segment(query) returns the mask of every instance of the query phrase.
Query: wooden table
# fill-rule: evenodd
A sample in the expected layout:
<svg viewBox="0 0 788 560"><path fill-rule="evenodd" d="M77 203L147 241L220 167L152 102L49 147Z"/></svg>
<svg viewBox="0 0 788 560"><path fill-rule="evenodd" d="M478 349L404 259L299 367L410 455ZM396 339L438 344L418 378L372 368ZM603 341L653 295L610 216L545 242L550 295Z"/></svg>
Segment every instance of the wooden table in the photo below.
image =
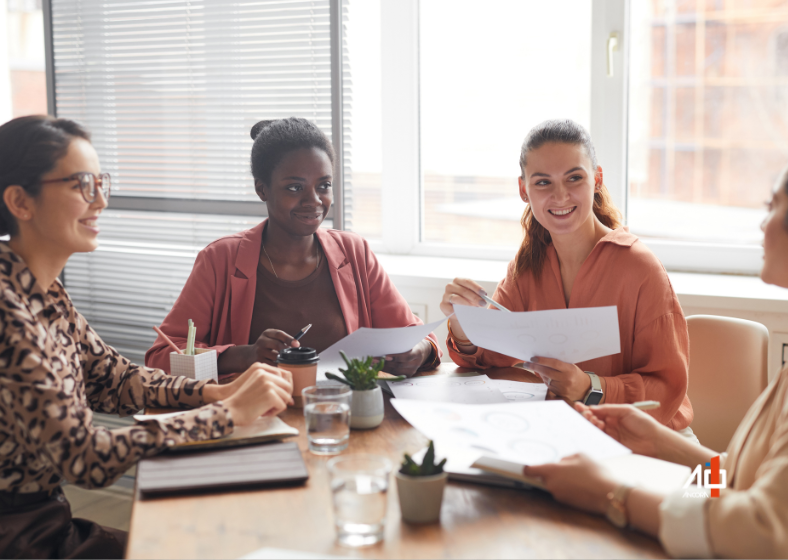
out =
<svg viewBox="0 0 788 560"><path fill-rule="evenodd" d="M311 476L304 486L141 500L134 500L127 552L128 558L237 558L264 547L342 556L381 558L516 558L536 557L665 558L665 553L657 541L630 531L619 531L602 518L589 515L556 503L550 495L537 490L511 490L469 483L449 482L445 491L440 524L421 526L401 522L394 478L388 494L388 509L384 542L356 550L336 545L331 499L326 464L329 457L313 455L308 449L302 409L289 409L281 416L285 422L299 429L298 443ZM347 453L372 453L386 456L397 466L404 452L414 452L424 447L428 441L399 416L386 398L384 423L375 430L352 430ZM492 378L539 382L531 373L515 368L484 370ZM437 373L466 372L451 364L442 366Z"/></svg>

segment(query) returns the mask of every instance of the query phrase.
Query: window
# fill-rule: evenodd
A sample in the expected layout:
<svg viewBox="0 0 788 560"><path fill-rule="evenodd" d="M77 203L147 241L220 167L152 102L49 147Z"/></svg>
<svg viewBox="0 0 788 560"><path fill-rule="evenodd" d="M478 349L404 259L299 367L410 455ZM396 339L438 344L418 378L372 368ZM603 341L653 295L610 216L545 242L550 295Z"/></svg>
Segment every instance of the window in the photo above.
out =
<svg viewBox="0 0 788 560"><path fill-rule="evenodd" d="M7 63L9 81L6 85L0 77L0 123L14 117L33 114L47 114L47 108L43 14L40 0L7 0L5 13L0 7L0 28L6 29L4 44L0 44L0 72L4 71Z"/></svg>
<svg viewBox="0 0 788 560"><path fill-rule="evenodd" d="M629 197L628 218L633 232L646 238L686 242L757 247L761 244L760 223L764 217L763 206L779 173L788 162L788 86L786 64L788 57L788 3L781 1L720 2L656 1L632 3L632 22L629 157Z"/></svg>
<svg viewBox="0 0 788 560"><path fill-rule="evenodd" d="M333 77L331 13L340 2L325 0L261 0L254 2L231 2L223 0L163 0L147 2L88 3L75 0L61 0L50 5L56 115L75 119L90 129L104 169L113 175L113 196L102 218L101 248L94 253L73 256L65 270L66 284L77 306L107 342L138 363L156 336L150 327L163 319L183 286L197 252L215 238L257 225L266 208L256 197L249 171L250 127L259 120L297 115L312 120L331 137L337 113L343 118L343 144L349 149L343 160L344 179L334 197L345 204L345 215L352 216L352 71L346 63L339 81ZM345 88L342 112L331 105L337 83ZM347 59L347 37L339 52Z"/></svg>
<svg viewBox="0 0 788 560"><path fill-rule="evenodd" d="M534 125L551 118L571 118L589 128L591 105L591 3L587 0L564 0L556 2L523 2L519 0L489 0L481 10L474 0L420 0L420 71L421 157L424 218L422 240L427 243L498 246L517 247L522 236L520 222L525 206L518 193L519 149L526 134Z"/></svg>

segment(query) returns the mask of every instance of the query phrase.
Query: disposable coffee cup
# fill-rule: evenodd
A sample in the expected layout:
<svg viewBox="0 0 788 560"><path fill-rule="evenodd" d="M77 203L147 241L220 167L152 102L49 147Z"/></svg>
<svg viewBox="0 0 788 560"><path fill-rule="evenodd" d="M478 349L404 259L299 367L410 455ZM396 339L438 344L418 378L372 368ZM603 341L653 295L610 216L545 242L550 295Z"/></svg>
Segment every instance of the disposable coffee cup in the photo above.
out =
<svg viewBox="0 0 788 560"><path fill-rule="evenodd" d="M293 381L293 398L295 402L294 406L297 408L303 408L303 402L302 391L304 388L316 385L317 365L319 361L319 357L317 352L314 348L303 347L291 348L286 348L279 353L277 360L278 367L288 370L292 373Z"/></svg>

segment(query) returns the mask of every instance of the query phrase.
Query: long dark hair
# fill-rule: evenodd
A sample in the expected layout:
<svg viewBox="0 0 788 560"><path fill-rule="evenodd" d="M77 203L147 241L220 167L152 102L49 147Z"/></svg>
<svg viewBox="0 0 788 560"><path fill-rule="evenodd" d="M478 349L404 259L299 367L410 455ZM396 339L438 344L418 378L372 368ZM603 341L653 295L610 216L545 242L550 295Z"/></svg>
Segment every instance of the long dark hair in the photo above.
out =
<svg viewBox="0 0 788 560"><path fill-rule="evenodd" d="M522 144L520 158L521 176L524 180L527 154L549 143L559 143L583 146L590 160L595 174L598 164L594 147L589 134L582 126L571 120L548 120L534 127L528 134ZM520 220L525 235L517 254L513 273L515 278L530 271L538 281L541 274L547 254L547 249L552 241L550 233L534 217L529 203ZM615 206L609 193L603 184L601 190L594 193L593 212L602 224L612 229L621 226L621 214Z"/></svg>
<svg viewBox="0 0 788 560"><path fill-rule="evenodd" d="M258 121L251 129L250 134L254 142L251 153L251 171L254 178L269 186L272 172L286 154L294 150L316 148L324 150L333 165L335 156L332 144L324 133L312 122L303 118L292 117L283 119Z"/></svg>
<svg viewBox="0 0 788 560"><path fill-rule="evenodd" d="M72 140L79 138L90 141L90 135L83 127L71 120L42 115L34 115L16 118L0 126L0 235L16 235L18 231L17 222L4 203L2 197L6 188L12 185L19 185L32 197L37 197L41 190L41 178L55 167L59 159L65 156Z"/></svg>

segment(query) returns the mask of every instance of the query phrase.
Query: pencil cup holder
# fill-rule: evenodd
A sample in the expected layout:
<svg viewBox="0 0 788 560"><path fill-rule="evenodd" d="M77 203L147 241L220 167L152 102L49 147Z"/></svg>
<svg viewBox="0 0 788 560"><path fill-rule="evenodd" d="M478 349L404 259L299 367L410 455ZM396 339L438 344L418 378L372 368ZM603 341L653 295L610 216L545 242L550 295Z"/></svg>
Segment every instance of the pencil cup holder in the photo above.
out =
<svg viewBox="0 0 788 560"><path fill-rule="evenodd" d="M211 379L218 382L217 355L216 350L200 349L196 349L194 355L179 354L175 352L170 352L170 373L174 376L183 376L197 380Z"/></svg>

